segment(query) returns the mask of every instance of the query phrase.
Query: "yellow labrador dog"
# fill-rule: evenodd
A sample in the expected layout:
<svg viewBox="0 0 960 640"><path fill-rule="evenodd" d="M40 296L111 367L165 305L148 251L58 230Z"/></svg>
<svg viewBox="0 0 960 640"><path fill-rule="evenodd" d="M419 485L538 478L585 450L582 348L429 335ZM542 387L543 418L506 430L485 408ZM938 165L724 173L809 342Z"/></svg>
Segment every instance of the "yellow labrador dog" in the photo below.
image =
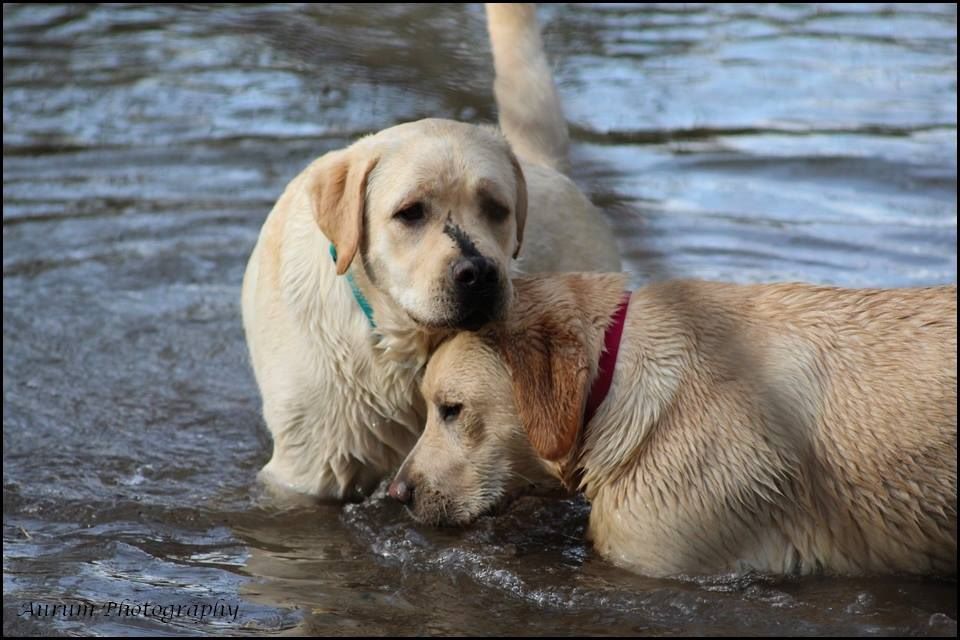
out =
<svg viewBox="0 0 960 640"><path fill-rule="evenodd" d="M592 506L588 533L601 554L619 565L653 576L752 569L763 572L856 574L894 572L955 575L957 555L957 286L883 290L849 290L800 284L739 285L686 281L650 285L626 297L622 275L577 274L514 280L514 299L507 320L450 338L432 355L421 387L429 408L426 429L388 490L421 522L466 524L524 486L553 476L583 489ZM596 394L604 378L610 392Z"/></svg>
<svg viewBox="0 0 960 640"><path fill-rule="evenodd" d="M435 118L394 126L318 158L289 184L265 222L245 273L242 294L243 320L254 372L263 398L264 417L274 440L273 456L260 475L270 484L321 498L340 499L364 494L404 459L422 430L423 408L416 382L433 344L449 330L478 327L504 315L511 293L510 273L574 270L619 270L615 241L603 218L562 171L567 159L567 130L531 6L493 5L487 8L496 70L495 88L503 131Z"/></svg>

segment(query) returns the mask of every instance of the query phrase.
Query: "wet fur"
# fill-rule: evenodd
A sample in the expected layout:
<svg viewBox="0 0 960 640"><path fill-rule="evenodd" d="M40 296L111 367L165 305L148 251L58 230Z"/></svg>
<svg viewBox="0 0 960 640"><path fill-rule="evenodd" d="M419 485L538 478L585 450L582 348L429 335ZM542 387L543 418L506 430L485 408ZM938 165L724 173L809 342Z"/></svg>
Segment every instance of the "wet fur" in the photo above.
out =
<svg viewBox="0 0 960 640"><path fill-rule="evenodd" d="M687 281L651 285L633 293L610 394L586 429L580 430L583 400L594 377L605 330L625 284L621 276L573 275L515 280L515 301L507 320L475 333L462 333L440 346L427 367L422 390L429 407L444 400L463 403L463 421L472 424L473 437L459 436L462 425L441 424L435 410L429 410L427 428L400 471L417 487L443 487L447 511L465 514L462 525L502 498L501 487L518 484L513 469L534 470L576 482L592 503L589 534L598 552L618 564L648 575L696 574L748 569L779 574L827 572L834 574L908 573L932 575L956 575L956 286L883 290L849 290L800 284L740 285ZM420 519L434 519L413 500L412 512ZM449 474L451 459L459 474Z"/></svg>
<svg viewBox="0 0 960 640"><path fill-rule="evenodd" d="M498 100L510 103L500 118L506 138L496 129L437 119L397 125L318 158L290 182L265 222L245 272L242 295L243 320L251 361L263 401L263 414L273 439L273 456L260 475L271 487L336 500L361 496L401 462L417 440L423 424L424 408L416 384L429 353L457 321L457 298L450 292L449 267L467 247L496 263L505 300L510 298L510 274L568 269L601 270L619 269L616 245L607 224L575 185L557 170L566 160L550 154L565 147L566 127L541 46L536 22L530 7L505 5L491 8L490 35L509 50L526 52L506 67L497 58ZM406 230L392 218L399 209L415 202L426 203L429 216L421 227ZM374 332L352 294L345 275L349 273L372 307L377 327ZM529 140L512 118L549 122ZM497 198L496 216L490 213L490 198ZM330 259L330 244L336 248L336 264Z"/></svg>

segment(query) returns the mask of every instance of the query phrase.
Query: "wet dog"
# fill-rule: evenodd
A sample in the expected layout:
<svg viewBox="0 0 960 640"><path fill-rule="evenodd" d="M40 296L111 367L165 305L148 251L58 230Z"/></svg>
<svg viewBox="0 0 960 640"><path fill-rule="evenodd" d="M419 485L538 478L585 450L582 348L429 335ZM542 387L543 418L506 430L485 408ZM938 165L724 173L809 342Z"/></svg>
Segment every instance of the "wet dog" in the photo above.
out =
<svg viewBox="0 0 960 640"><path fill-rule="evenodd" d="M738 285L690 281L649 285L625 298L622 275L571 275L516 280L508 319L449 339L430 358L421 389L428 406L427 428L388 489L421 522L464 525L528 484L553 476L583 490L592 504L588 533L599 552L617 564L648 575L697 574L750 569L763 572L861 574L895 572L955 575L957 520L956 286L883 290L849 290L800 284ZM610 393L597 397L598 379L606 378ZM585 417L588 396L593 417Z"/></svg>
<svg viewBox="0 0 960 640"><path fill-rule="evenodd" d="M243 319L252 364L263 399L263 413L274 442L273 456L260 475L272 485L322 498L341 499L364 494L400 463L417 439L423 424L423 406L416 380L431 348L450 330L476 328L503 315L512 297L510 275L518 272L619 269L613 235L597 211L562 171L567 159L567 128L543 51L532 7L523 5L488 6L488 21L495 59L497 99L502 130L433 118L389 128L319 158L292 180L266 220L246 270L242 294Z"/></svg>

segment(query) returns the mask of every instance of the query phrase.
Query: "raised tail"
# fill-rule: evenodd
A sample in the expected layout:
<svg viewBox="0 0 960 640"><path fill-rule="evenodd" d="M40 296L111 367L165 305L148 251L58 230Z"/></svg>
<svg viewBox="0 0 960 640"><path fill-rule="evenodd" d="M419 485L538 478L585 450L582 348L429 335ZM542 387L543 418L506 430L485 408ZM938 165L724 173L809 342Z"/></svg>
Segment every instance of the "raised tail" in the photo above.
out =
<svg viewBox="0 0 960 640"><path fill-rule="evenodd" d="M486 13L493 54L495 71L494 93L498 107L500 127L515 153L523 160L548 166L563 172L567 171L569 138L567 125L543 46L533 4L508 4L487 3Z"/></svg>

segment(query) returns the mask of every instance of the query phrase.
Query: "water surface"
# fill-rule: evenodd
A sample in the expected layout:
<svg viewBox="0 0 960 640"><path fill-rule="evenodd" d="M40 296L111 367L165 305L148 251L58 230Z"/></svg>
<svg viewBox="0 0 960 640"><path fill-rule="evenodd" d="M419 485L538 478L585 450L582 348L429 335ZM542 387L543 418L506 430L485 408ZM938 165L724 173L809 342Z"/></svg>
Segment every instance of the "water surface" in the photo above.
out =
<svg viewBox="0 0 960 640"><path fill-rule="evenodd" d="M581 539L588 509L581 501L524 500L464 531L419 528L381 494L361 505L279 508L258 498L254 477L271 450L242 336L238 298L243 270L261 223L283 188L310 160L363 134L426 115L493 122L492 69L479 5L229 6L3 6L3 262L4 630L63 634L238 633L425 634L957 634L957 584L891 578L771 580L754 576L721 576L707 580L652 580L628 574L599 559ZM649 277L692 276L747 282L797 279L853 286L900 286L956 282L957 21L956 6L616 5L542 7L545 37L573 133L574 178L609 216L636 285ZM17 616L27 602L102 604L123 599L169 605L224 601L241 607L237 620L100 616L89 619Z"/></svg>

